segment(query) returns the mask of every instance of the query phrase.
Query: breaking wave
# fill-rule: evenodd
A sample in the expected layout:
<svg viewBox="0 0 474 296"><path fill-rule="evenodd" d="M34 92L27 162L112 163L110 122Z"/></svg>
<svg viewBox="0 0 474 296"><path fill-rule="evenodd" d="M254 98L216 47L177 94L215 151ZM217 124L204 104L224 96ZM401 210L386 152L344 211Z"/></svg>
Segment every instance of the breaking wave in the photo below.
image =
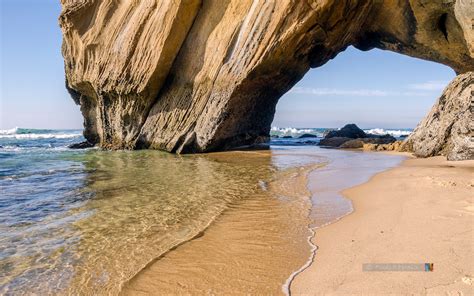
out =
<svg viewBox="0 0 474 296"><path fill-rule="evenodd" d="M374 128L372 129L364 129L364 133L365 132L369 134L382 135L389 134L395 137L407 136L414 130L408 129L388 129L378 128Z"/></svg>
<svg viewBox="0 0 474 296"><path fill-rule="evenodd" d="M333 129L323 128L301 128L285 127L279 128L281 127L275 127L275 126L271 128L270 134L273 136L280 136L278 137L286 136L290 136L296 138L304 134L311 134L319 137L323 137L324 136L324 132L328 130L332 130Z"/></svg>
<svg viewBox="0 0 474 296"><path fill-rule="evenodd" d="M82 130L58 130L40 129L36 129L20 128L16 127L11 129L0 130L0 138L21 139L45 139L54 138L58 139L77 138L82 136Z"/></svg>

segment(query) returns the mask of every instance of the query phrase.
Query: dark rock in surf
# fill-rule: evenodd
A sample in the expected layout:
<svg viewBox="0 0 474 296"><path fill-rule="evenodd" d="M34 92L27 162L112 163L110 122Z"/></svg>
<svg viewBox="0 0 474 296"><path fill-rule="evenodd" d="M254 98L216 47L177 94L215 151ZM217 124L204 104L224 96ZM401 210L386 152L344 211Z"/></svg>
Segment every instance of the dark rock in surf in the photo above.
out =
<svg viewBox="0 0 474 296"><path fill-rule="evenodd" d="M94 147L94 144L91 143L87 141L83 141L85 142L76 143L69 145L68 148L73 149L82 149Z"/></svg>
<svg viewBox="0 0 474 296"><path fill-rule="evenodd" d="M320 141L319 145L322 146L332 147L347 148L363 148L364 144L389 144L395 142L396 138L388 134L384 135L367 134L361 129L354 124L346 124L342 129L328 132L324 138Z"/></svg>
<svg viewBox="0 0 474 296"><path fill-rule="evenodd" d="M325 136L325 139L337 137L342 137L355 139L360 138L366 138L367 134L362 130L354 124L348 124L339 130L331 131Z"/></svg>
<svg viewBox="0 0 474 296"><path fill-rule="evenodd" d="M308 133L304 134L298 137L298 138L302 139L300 138L317 138L317 136L312 134L306 134Z"/></svg>

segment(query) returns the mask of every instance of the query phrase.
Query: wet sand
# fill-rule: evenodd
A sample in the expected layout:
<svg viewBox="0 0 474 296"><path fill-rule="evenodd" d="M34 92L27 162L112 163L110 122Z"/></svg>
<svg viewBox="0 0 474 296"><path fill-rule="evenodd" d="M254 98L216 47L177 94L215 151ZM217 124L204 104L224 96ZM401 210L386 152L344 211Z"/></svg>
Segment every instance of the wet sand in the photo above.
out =
<svg viewBox="0 0 474 296"><path fill-rule="evenodd" d="M353 257L366 259L392 249L418 251L407 239L434 249L446 243L446 237L456 239L445 260L438 252L425 260L438 259L456 270L456 284L472 285L472 271L450 257L457 255L466 262L472 252L472 245L466 244L466 237L472 236L472 219L459 222L457 215L473 214L472 200L466 205L466 188L472 193L472 183L466 183L466 171L472 182L473 162L464 163L417 163L402 166L403 173L391 175L374 188L374 180L370 181L367 190L358 194L368 197L368 204L359 202L360 197L355 198L355 213L346 217L353 209L351 202L341 194L342 190L365 182L374 174L398 164L403 156L378 153L346 151L307 146L280 146L267 151L230 152L180 156L153 151L125 151L121 152L93 151L58 155L53 158L63 182L67 181L66 194L54 195L55 191L38 189L41 202L52 203L44 209L51 211L41 222L17 224L2 235L12 255L0 259L0 267L4 275L0 280L0 294L30 293L37 294L209 294L283 294L294 288L316 295L322 285L312 286L321 279L330 286L337 282L329 276L353 275L343 271ZM370 248L384 232L391 245L379 243L383 250ZM15 223L30 212L20 211L8 218ZM427 230L437 230L427 238L419 239ZM362 236L347 244L345 236ZM429 217L446 223L432 226ZM33 167L33 172L45 180L41 170ZM430 213L431 207L440 204L439 212ZM342 230L333 232L333 225L343 225ZM383 227L379 234L373 235L374 227ZM313 268L324 271L323 275L313 274ZM382 200L377 199L381 192L390 197ZM397 230L395 238L387 236L393 229ZM347 226L345 220L360 217ZM443 278L434 284L446 283ZM455 207L455 212L443 213ZM350 286L341 293L353 290ZM365 216L370 222L363 224ZM439 262L434 260L436 271ZM415 185L422 189L413 191ZM316 253L316 243L321 247ZM358 246L354 253L351 246Z"/></svg>
<svg viewBox="0 0 474 296"><path fill-rule="evenodd" d="M307 176L309 172L325 165L318 157L315 163L289 168L277 173L275 179L261 185L268 194L255 195L234 203L199 236L179 246L153 262L125 285L122 290L121 295L179 294L212 294L225 295L237 293L258 294L281 294L285 292L283 286L292 270L296 270L306 262L310 253L308 238L312 233L309 229L310 193L307 189ZM271 155L275 158L281 157L280 161L292 163L291 157L302 158L314 155L276 153L266 152L257 153ZM213 154L213 158L230 158L238 156L243 157L237 153Z"/></svg>
<svg viewBox="0 0 474 296"><path fill-rule="evenodd" d="M318 247L312 265L297 276L291 286L292 295L322 295L333 294L340 295L423 294L474 295L474 265L472 259L474 248L474 193L474 161L448 162L442 157L425 159L408 159L399 167L377 174L367 183L344 191L343 195L352 201L354 212L340 220L317 230L313 241ZM434 263L434 272L362 272L362 265L367 263Z"/></svg>
<svg viewBox="0 0 474 296"><path fill-rule="evenodd" d="M261 185L265 188L266 194L249 196L234 203L205 230L202 235L179 246L150 264L124 285L121 294L125 295L172 294L213 294L224 295L235 294L272 295L287 294L293 278L311 262L314 255L315 247L310 240L314 234L313 227L332 222L351 212L352 207L349 201L340 195L340 190L362 183L375 173L396 165L402 161L403 157L361 152L321 149L317 147L281 147L252 154L257 160L259 155L271 156L272 162L277 169L274 180ZM211 158L239 161L249 157L242 154L228 153L213 154Z"/></svg>
<svg viewBox="0 0 474 296"><path fill-rule="evenodd" d="M311 213L312 227L317 228L332 223L349 214L353 211L352 202L342 195L342 190L349 188L365 183L373 176L378 173L397 166L407 157L407 154L396 154L388 155L384 153L376 153L357 150L323 149L319 149L317 153L328 158L328 165L321 168L310 173L308 183L308 188L312 194L312 209Z"/></svg>

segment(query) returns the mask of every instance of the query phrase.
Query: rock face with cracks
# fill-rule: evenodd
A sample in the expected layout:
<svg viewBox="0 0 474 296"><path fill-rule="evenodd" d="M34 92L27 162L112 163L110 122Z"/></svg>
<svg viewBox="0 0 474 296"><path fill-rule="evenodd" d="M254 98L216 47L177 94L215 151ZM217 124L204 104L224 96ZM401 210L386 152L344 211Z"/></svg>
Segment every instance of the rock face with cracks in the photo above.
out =
<svg viewBox="0 0 474 296"><path fill-rule="evenodd" d="M65 61L66 85L76 103L80 105L84 117L85 137L89 142L108 149L152 148L181 153L204 152L228 149L267 141L277 101L287 91L311 68L320 66L351 45L363 50L379 48L446 64L460 74L474 69L474 35L471 22L474 11L470 0L447 1L443 0L311 0L298 1L270 0L61 0L62 8L60 23L64 38L62 50Z"/></svg>
<svg viewBox="0 0 474 296"><path fill-rule="evenodd" d="M420 123L413 132L406 140L402 146L403 150L414 152L415 156L426 157L438 155L446 155L448 160L461 160L474 159L474 72L467 72L467 73L457 76L447 87L439 98L430 112Z"/></svg>

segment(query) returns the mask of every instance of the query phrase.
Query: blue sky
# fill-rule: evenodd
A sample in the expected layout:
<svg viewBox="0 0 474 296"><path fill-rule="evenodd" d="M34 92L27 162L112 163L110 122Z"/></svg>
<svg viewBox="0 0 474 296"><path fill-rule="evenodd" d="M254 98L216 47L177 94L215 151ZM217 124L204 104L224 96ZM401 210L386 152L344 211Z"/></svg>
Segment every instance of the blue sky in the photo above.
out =
<svg viewBox="0 0 474 296"><path fill-rule="evenodd" d="M79 106L76 106L65 89L65 83L63 63L61 52L61 32L58 26L58 18L60 11L59 0L1 0L1 22L0 26L1 34L1 111L0 130L15 127L44 128L82 128L82 117L79 110Z"/></svg>
<svg viewBox="0 0 474 296"><path fill-rule="evenodd" d="M428 112L445 87L455 76L455 72L447 66L391 52L376 49L364 52L351 47L318 69L311 69L297 85L279 100L273 125L281 127L339 127L349 122L353 122L364 128L377 127L400 128L413 128Z"/></svg>
<svg viewBox="0 0 474 296"><path fill-rule="evenodd" d="M283 96L278 104L273 125L283 127L338 127L352 121L362 127L413 128L428 111L445 86L455 75L451 69L442 65L385 51L375 50L363 52L350 48L322 67L310 70L302 80L288 93ZM1 0L1 39L0 130L14 127L47 128L82 128L82 122L79 107L75 105L64 87L64 73L61 52L61 33L57 21L60 11L59 0Z"/></svg>

